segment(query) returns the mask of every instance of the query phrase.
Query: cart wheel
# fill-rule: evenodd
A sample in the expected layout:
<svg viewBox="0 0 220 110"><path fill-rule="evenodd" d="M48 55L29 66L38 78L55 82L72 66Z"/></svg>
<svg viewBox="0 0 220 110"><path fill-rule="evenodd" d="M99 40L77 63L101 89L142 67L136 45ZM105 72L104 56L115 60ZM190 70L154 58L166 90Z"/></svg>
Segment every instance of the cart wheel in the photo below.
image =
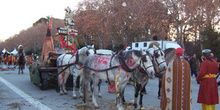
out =
<svg viewBox="0 0 220 110"><path fill-rule="evenodd" d="M44 79L42 80L42 84L40 88L42 89L40 90L46 90L48 87L47 81L48 80Z"/></svg>

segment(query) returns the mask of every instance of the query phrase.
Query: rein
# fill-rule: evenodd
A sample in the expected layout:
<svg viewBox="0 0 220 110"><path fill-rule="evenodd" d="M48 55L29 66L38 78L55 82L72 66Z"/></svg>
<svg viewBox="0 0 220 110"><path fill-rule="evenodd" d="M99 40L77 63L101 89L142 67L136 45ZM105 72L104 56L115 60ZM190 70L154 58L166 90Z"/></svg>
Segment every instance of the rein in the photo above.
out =
<svg viewBox="0 0 220 110"><path fill-rule="evenodd" d="M74 65L79 64L79 60L78 62L79 58L78 51L76 54L76 60L74 63L70 63L63 65L57 66L57 68L65 67L65 68L61 70L58 74L58 75L65 71L67 69L71 66ZM62 62L61 60L61 65L62 63L64 58L63 56ZM70 59L75 56L75 55L72 55L72 57ZM80 70L82 68L76 68ZM63 55L65 56L67 54Z"/></svg>
<svg viewBox="0 0 220 110"><path fill-rule="evenodd" d="M73 58L74 56L76 56L76 61L74 63L70 63L65 65L60 65L60 66L57 66L57 68L66 67L58 73L58 75L65 71L67 69L71 66L73 65L79 64L80 65L80 62L79 62L79 51L78 50L76 54L72 55L72 57L70 59ZM85 52L87 57L89 55L89 52L87 50ZM87 49L93 49L95 51L94 48L86 46ZM75 68L79 70L82 69L83 67L80 68ZM62 60L61 62L63 62L63 59ZM68 61L69 62L70 60ZM63 57L63 58L65 58ZM62 64L62 63L61 64ZM82 65L82 64L81 64Z"/></svg>
<svg viewBox="0 0 220 110"><path fill-rule="evenodd" d="M83 66L82 68L86 68L96 72L102 72L106 71L117 68L121 65L118 66L114 66L106 69L98 70L91 68L87 66Z"/></svg>

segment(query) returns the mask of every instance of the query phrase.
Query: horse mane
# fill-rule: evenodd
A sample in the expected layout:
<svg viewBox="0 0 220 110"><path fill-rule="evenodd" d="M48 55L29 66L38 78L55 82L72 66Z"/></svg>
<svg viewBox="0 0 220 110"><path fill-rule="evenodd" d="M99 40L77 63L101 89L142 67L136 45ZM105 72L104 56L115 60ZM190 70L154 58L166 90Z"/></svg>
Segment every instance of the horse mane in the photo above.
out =
<svg viewBox="0 0 220 110"><path fill-rule="evenodd" d="M118 56L122 57L124 59L128 57L129 57L130 54L134 53L137 57L141 57L142 55L141 51L137 50L129 50L127 51L120 51L118 52Z"/></svg>
<svg viewBox="0 0 220 110"><path fill-rule="evenodd" d="M165 55L165 60L167 64L173 59L176 57L175 51L177 50L173 48L169 48L164 51Z"/></svg>
<svg viewBox="0 0 220 110"><path fill-rule="evenodd" d="M84 50L88 47L83 47L76 52L79 54L83 54L86 53L81 51Z"/></svg>
<svg viewBox="0 0 220 110"><path fill-rule="evenodd" d="M80 54L86 54L86 52L81 50L86 50L87 48L90 49L94 49L93 46L88 45L84 47L83 47L77 51L79 55Z"/></svg>

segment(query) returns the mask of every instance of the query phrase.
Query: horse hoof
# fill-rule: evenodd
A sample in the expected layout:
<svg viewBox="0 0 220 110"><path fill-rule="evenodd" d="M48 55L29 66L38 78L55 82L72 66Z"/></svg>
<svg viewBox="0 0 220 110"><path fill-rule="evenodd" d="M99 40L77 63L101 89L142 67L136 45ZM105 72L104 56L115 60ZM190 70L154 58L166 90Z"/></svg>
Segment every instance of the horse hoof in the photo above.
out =
<svg viewBox="0 0 220 110"><path fill-rule="evenodd" d="M143 107L141 107L140 110L145 110L145 108Z"/></svg>
<svg viewBox="0 0 220 110"><path fill-rule="evenodd" d="M161 99L161 96L158 96L158 99Z"/></svg>
<svg viewBox="0 0 220 110"><path fill-rule="evenodd" d="M67 95L69 93L65 92L64 95Z"/></svg>
<svg viewBox="0 0 220 110"><path fill-rule="evenodd" d="M60 93L60 95L64 95L64 93Z"/></svg>
<svg viewBox="0 0 220 110"><path fill-rule="evenodd" d="M77 97L75 96L72 97L73 99L77 99Z"/></svg>
<svg viewBox="0 0 220 110"><path fill-rule="evenodd" d="M99 98L102 98L102 95L98 95Z"/></svg>
<svg viewBox="0 0 220 110"><path fill-rule="evenodd" d="M95 104L95 107L98 108L99 107L98 104Z"/></svg>
<svg viewBox="0 0 220 110"><path fill-rule="evenodd" d="M73 100L74 99L77 99L77 96L76 95L72 95Z"/></svg>

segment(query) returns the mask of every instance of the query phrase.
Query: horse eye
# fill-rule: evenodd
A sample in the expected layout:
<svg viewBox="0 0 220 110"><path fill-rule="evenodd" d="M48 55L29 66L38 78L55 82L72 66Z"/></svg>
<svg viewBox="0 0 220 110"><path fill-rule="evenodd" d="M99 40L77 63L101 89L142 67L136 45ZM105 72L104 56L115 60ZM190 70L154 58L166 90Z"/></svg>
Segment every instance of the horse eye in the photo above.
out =
<svg viewBox="0 0 220 110"><path fill-rule="evenodd" d="M159 56L159 54L157 53L155 53L155 57L158 58Z"/></svg>
<svg viewBox="0 0 220 110"><path fill-rule="evenodd" d="M147 61L146 57L143 57L142 60L143 62L147 62Z"/></svg>

